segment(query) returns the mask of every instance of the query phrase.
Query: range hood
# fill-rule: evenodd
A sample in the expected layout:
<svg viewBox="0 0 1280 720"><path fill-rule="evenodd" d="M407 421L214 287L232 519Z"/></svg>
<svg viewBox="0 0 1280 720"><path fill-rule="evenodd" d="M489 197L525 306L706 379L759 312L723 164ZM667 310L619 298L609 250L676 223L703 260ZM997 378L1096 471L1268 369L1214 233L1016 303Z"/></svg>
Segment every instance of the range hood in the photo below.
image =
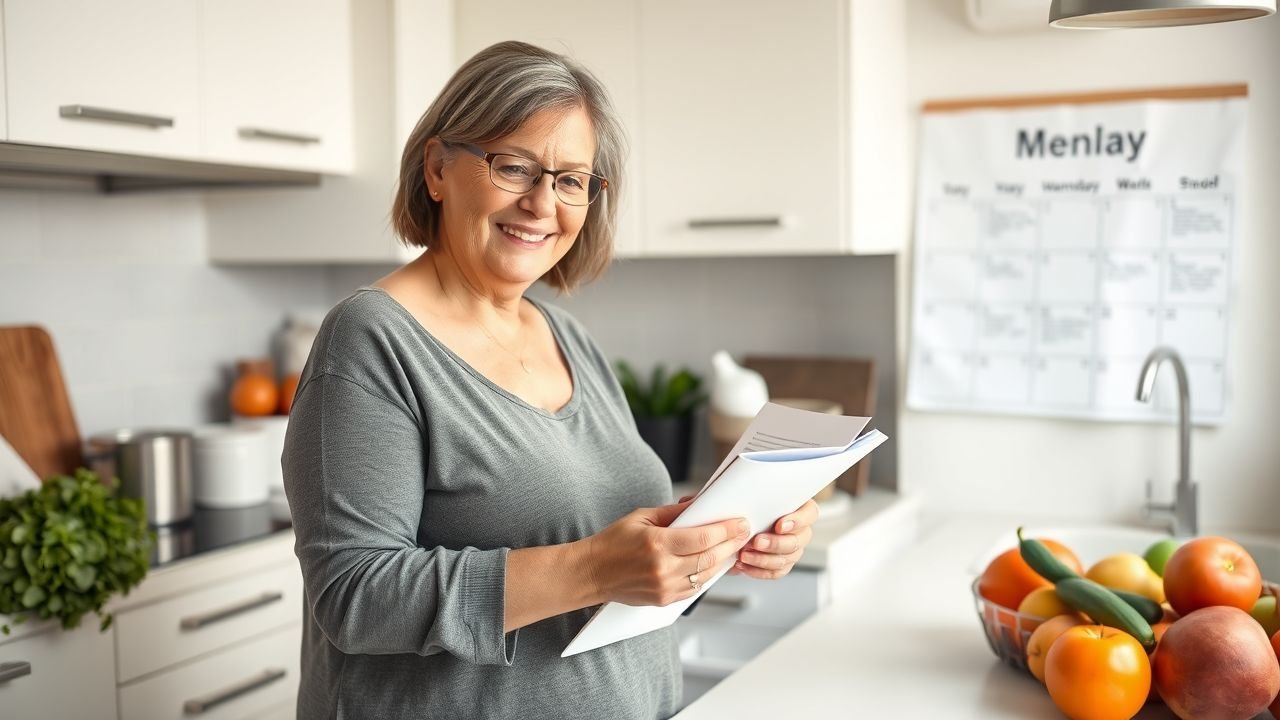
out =
<svg viewBox="0 0 1280 720"><path fill-rule="evenodd" d="M203 188L233 188L287 186L291 187L320 185L321 174L316 173L219 164L15 143L0 142L0 187L9 188L95 191L104 193Z"/></svg>

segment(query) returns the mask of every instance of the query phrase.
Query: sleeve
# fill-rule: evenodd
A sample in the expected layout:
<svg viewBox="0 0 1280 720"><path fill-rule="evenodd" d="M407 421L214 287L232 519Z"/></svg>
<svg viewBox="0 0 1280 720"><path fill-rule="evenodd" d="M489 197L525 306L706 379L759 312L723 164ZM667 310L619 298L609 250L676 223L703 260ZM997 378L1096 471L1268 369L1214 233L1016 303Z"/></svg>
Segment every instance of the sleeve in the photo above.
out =
<svg viewBox="0 0 1280 720"><path fill-rule="evenodd" d="M425 439L417 420L407 408L368 390L348 377L322 372L307 379L292 407L282 462L307 600L307 608L322 633L339 651L350 654L446 653L479 665L511 665L519 632L504 634L506 550L423 548L416 543L425 490Z"/></svg>

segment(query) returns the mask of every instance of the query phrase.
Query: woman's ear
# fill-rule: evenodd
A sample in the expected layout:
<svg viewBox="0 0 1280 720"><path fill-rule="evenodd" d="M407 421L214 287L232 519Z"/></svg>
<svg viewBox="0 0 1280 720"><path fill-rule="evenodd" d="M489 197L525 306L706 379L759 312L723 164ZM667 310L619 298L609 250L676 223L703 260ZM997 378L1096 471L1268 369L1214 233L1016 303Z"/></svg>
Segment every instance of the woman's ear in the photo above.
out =
<svg viewBox="0 0 1280 720"><path fill-rule="evenodd" d="M428 193L433 199L438 201L443 198L443 189L444 185L443 170L446 158L446 149L441 141L437 138L430 138L424 148L424 164L423 171Z"/></svg>

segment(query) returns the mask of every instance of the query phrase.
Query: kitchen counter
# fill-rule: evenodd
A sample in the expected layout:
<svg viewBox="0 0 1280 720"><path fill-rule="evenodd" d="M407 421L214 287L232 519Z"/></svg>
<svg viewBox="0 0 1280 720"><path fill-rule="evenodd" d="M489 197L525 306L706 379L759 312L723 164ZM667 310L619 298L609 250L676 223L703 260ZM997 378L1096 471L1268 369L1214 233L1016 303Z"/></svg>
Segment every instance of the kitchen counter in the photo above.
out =
<svg viewBox="0 0 1280 720"><path fill-rule="evenodd" d="M1042 520L1001 516L924 516L917 541L829 605L723 681L676 716L677 720L718 720L722 718L831 717L945 717L950 719L1063 718L1041 685L1030 676L996 660L983 635L970 590L972 562L1002 536L1019 524ZM1146 707L1138 718L1176 718L1164 705Z"/></svg>

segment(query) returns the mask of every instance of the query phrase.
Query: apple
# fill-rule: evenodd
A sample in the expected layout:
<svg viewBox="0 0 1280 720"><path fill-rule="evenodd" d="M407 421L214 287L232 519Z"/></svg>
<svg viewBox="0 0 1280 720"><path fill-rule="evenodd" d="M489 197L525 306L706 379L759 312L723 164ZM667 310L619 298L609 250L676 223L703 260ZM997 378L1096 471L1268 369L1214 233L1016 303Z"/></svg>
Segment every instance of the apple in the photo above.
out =
<svg viewBox="0 0 1280 720"><path fill-rule="evenodd" d="M1143 558L1151 569L1158 575L1163 576L1165 567L1168 560L1179 547L1179 543L1171 538L1166 538L1151 545L1144 554Z"/></svg>
<svg viewBox="0 0 1280 720"><path fill-rule="evenodd" d="M1250 612L1251 616L1261 624L1268 636L1274 635L1280 631L1280 611L1277 607L1277 598L1273 595L1264 594L1256 602Z"/></svg>

